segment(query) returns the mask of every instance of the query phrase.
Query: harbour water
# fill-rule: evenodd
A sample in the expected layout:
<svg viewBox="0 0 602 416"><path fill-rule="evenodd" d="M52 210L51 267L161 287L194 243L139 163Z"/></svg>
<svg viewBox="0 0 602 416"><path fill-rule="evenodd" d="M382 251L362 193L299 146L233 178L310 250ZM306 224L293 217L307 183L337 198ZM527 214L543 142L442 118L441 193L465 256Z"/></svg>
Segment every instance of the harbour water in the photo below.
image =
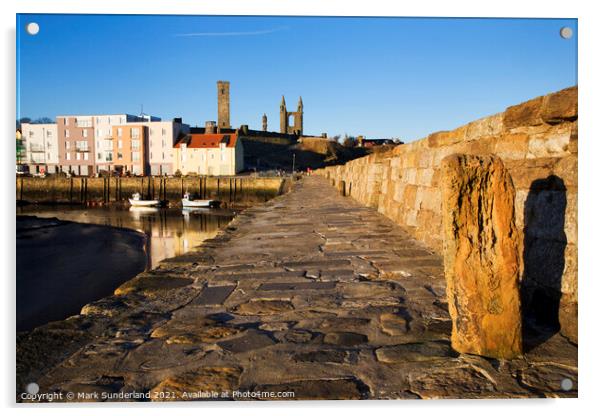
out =
<svg viewBox="0 0 602 416"><path fill-rule="evenodd" d="M215 236L220 229L227 225L236 213L228 210L200 209L191 211L174 208L140 208L117 206L94 207L29 205L17 208L17 331L29 330L51 321L63 319L78 313L85 304L112 294L116 287L143 271L157 267L162 260L183 254L204 241Z"/></svg>

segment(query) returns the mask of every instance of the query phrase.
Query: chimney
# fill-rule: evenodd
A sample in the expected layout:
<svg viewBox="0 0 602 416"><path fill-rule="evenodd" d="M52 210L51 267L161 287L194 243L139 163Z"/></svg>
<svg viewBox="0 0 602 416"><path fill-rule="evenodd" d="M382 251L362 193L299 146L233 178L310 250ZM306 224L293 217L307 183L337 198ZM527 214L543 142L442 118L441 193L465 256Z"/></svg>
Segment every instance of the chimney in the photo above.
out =
<svg viewBox="0 0 602 416"><path fill-rule="evenodd" d="M216 132L216 127L217 125L215 121L206 121L205 124L205 133L208 134L215 134Z"/></svg>

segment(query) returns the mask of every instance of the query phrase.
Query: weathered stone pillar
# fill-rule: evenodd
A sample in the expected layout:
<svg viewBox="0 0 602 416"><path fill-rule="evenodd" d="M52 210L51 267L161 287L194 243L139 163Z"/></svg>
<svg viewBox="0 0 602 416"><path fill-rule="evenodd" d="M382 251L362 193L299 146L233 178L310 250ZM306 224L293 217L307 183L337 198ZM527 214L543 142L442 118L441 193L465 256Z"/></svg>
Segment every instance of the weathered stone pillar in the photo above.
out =
<svg viewBox="0 0 602 416"><path fill-rule="evenodd" d="M342 196L345 196L346 185L344 180L340 180L338 183L337 188L339 192Z"/></svg>
<svg viewBox="0 0 602 416"><path fill-rule="evenodd" d="M519 287L519 262L518 235L514 220L514 206L515 192L511 178L500 158L493 156L456 155L447 156L442 162L441 171L442 176L444 239L444 258L449 310L452 320L452 346L456 351L497 358L512 358L522 354L521 309Z"/></svg>

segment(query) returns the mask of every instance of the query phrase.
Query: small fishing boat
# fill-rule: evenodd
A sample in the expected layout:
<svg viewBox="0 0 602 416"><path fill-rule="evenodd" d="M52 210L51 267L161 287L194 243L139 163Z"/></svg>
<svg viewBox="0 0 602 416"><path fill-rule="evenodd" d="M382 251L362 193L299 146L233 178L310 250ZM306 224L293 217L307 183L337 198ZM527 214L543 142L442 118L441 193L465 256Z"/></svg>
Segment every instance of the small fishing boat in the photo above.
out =
<svg viewBox="0 0 602 416"><path fill-rule="evenodd" d="M160 205L160 201L158 200L145 200L141 199L141 197L140 193L134 193L130 199L129 197L129 203L134 207L152 207Z"/></svg>
<svg viewBox="0 0 602 416"><path fill-rule="evenodd" d="M183 197L181 201L182 201L182 207L185 208L191 208L208 207L212 206L214 201L212 200L194 200L190 199L190 195L187 191Z"/></svg>

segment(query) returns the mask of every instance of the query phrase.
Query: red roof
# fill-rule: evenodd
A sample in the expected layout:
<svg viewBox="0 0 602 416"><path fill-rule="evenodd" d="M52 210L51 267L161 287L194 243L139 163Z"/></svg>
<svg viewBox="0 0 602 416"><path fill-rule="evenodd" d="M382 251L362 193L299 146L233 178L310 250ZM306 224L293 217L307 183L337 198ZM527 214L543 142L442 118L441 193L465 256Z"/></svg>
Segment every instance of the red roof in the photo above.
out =
<svg viewBox="0 0 602 416"><path fill-rule="evenodd" d="M173 146L179 148L181 143L185 143L188 148L219 148L220 143L226 143L226 147L235 147L237 139L237 133L228 133L224 134L188 134Z"/></svg>

